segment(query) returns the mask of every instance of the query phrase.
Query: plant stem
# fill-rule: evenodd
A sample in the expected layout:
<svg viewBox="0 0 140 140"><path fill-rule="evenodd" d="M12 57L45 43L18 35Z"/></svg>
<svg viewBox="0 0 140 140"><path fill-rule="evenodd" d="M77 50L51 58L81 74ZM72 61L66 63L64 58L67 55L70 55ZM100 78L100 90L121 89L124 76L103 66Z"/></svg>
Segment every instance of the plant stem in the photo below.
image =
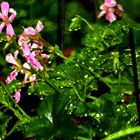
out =
<svg viewBox="0 0 140 140"><path fill-rule="evenodd" d="M77 139L78 140L91 140L89 138L85 138L85 137L78 136Z"/></svg>
<svg viewBox="0 0 140 140"><path fill-rule="evenodd" d="M60 93L59 89L52 83L39 72L38 72L35 70L34 70L40 77L41 78L51 87L58 93Z"/></svg>
<svg viewBox="0 0 140 140"><path fill-rule="evenodd" d="M104 140L113 140L120 139L124 140L126 138L122 139L122 137L123 137L137 133L139 133L140 131L140 126L137 126L129 128L122 130L121 130L110 135L103 139Z"/></svg>
<svg viewBox="0 0 140 140"><path fill-rule="evenodd" d="M6 137L10 136L18 126L20 124L15 124L11 130L6 134Z"/></svg>
<svg viewBox="0 0 140 140"><path fill-rule="evenodd" d="M86 19L82 18L81 16L77 15L77 17L78 17L87 24L88 27L92 30L93 30L93 28Z"/></svg>
<svg viewBox="0 0 140 140"><path fill-rule="evenodd" d="M136 60L135 47L134 40L134 36L133 31L131 28L129 31L129 42L130 40L129 44L130 42L131 54L133 69L133 73L134 87L134 93L136 96L137 111L138 113L138 125L140 125L140 105L139 94L138 79L137 65Z"/></svg>
<svg viewBox="0 0 140 140"><path fill-rule="evenodd" d="M64 36L65 28L65 0L58 0L58 41L57 42L60 47L61 50L63 50L65 46L64 47L65 43L65 41L64 43L65 39L64 37L66 36Z"/></svg>
<svg viewBox="0 0 140 140"><path fill-rule="evenodd" d="M102 100L93 96L89 95L87 95L87 98L97 101L98 99L98 101L102 101Z"/></svg>
<svg viewBox="0 0 140 140"><path fill-rule="evenodd" d="M3 83L1 82L2 85L5 91L9 97L12 101L13 103L14 101L15 105L23 115L29 119L30 118L24 111L15 101L11 96L9 92ZM13 111L16 116L21 120L21 116L20 118L19 115L16 114L20 114L16 112L18 111L16 110L12 107L7 105L8 108L12 111Z"/></svg>
<svg viewBox="0 0 140 140"><path fill-rule="evenodd" d="M78 92L74 86L72 86L73 89L79 99L79 100L83 102L85 100L81 98Z"/></svg>

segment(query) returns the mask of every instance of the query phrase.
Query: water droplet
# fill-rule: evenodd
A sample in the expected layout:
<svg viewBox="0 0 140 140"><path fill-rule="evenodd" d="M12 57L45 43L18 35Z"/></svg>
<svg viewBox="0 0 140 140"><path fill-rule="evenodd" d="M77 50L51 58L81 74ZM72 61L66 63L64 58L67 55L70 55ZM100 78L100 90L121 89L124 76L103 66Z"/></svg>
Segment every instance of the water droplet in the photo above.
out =
<svg viewBox="0 0 140 140"><path fill-rule="evenodd" d="M73 97L69 96L69 100L70 99Z"/></svg>
<svg viewBox="0 0 140 140"><path fill-rule="evenodd" d="M120 108L118 108L117 111L118 113L120 110Z"/></svg>
<svg viewBox="0 0 140 140"><path fill-rule="evenodd" d="M75 81L78 83L81 81L79 80Z"/></svg>
<svg viewBox="0 0 140 140"><path fill-rule="evenodd" d="M70 33L72 30L73 29L69 29Z"/></svg>
<svg viewBox="0 0 140 140"><path fill-rule="evenodd" d="M101 114L96 114L96 118L97 116L99 119L100 115Z"/></svg>
<svg viewBox="0 0 140 140"><path fill-rule="evenodd" d="M57 74L60 74L60 71L57 71Z"/></svg>
<svg viewBox="0 0 140 140"><path fill-rule="evenodd" d="M49 61L47 62L50 64L53 62Z"/></svg>
<svg viewBox="0 0 140 140"><path fill-rule="evenodd" d="M83 77L86 79L88 78L88 74Z"/></svg>
<svg viewBox="0 0 140 140"><path fill-rule="evenodd" d="M52 71L54 71L53 67L51 70Z"/></svg>
<svg viewBox="0 0 140 140"><path fill-rule="evenodd" d="M45 117L50 120L51 124L52 122L53 124L52 115L51 113L47 113L46 115L45 113Z"/></svg>
<svg viewBox="0 0 140 140"><path fill-rule="evenodd" d="M55 79L59 80L62 78L60 77L58 77Z"/></svg>
<svg viewBox="0 0 140 140"><path fill-rule="evenodd" d="M40 100L43 100L45 98L41 97L40 96Z"/></svg>
<svg viewBox="0 0 140 140"><path fill-rule="evenodd" d="M83 115L86 117L89 115L86 113Z"/></svg>
<svg viewBox="0 0 140 140"><path fill-rule="evenodd" d="M68 83L69 86L73 85L71 84L73 83Z"/></svg>
<svg viewBox="0 0 140 140"><path fill-rule="evenodd" d="M91 71L93 71L93 68L91 67L87 68Z"/></svg>
<svg viewBox="0 0 140 140"><path fill-rule="evenodd" d="M82 62L83 65L86 63Z"/></svg>
<svg viewBox="0 0 140 140"><path fill-rule="evenodd" d="M107 136L108 134L105 130L104 134Z"/></svg>

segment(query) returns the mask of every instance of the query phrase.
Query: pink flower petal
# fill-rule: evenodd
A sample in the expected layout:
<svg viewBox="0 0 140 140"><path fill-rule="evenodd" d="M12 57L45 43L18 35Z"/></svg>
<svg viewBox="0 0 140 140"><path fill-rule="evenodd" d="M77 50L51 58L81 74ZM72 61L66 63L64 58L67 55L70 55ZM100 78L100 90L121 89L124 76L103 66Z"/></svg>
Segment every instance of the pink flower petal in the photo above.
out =
<svg viewBox="0 0 140 140"><path fill-rule="evenodd" d="M3 29L5 25L5 24L3 21L0 25L0 31L1 33Z"/></svg>
<svg viewBox="0 0 140 140"><path fill-rule="evenodd" d="M26 43L24 43L22 47L21 45L21 49L23 53L23 54L25 57L29 56L30 52L31 53L29 45Z"/></svg>
<svg viewBox="0 0 140 140"><path fill-rule="evenodd" d="M38 21L37 26L36 24L36 29L38 32L42 31L42 30L44 27L41 21Z"/></svg>
<svg viewBox="0 0 140 140"><path fill-rule="evenodd" d="M7 62L18 66L18 62L17 64L16 60L11 53L10 53L6 55L6 60Z"/></svg>
<svg viewBox="0 0 140 140"><path fill-rule="evenodd" d="M36 79L36 74L32 74L29 78L30 81L35 81Z"/></svg>
<svg viewBox="0 0 140 140"><path fill-rule="evenodd" d="M27 73L29 72L25 73L23 82L27 82L28 76L29 78L29 73Z"/></svg>
<svg viewBox="0 0 140 140"><path fill-rule="evenodd" d="M3 19L3 16L1 12L0 13L0 18Z"/></svg>
<svg viewBox="0 0 140 140"><path fill-rule="evenodd" d="M17 54L18 56L19 52L17 49L15 52L14 50L14 58L17 59Z"/></svg>
<svg viewBox="0 0 140 140"><path fill-rule="evenodd" d="M30 76L29 79L31 81L31 85L34 86L36 78L36 74L34 74Z"/></svg>
<svg viewBox="0 0 140 140"><path fill-rule="evenodd" d="M15 91L14 98L17 104L20 100L21 98L21 92L20 94L21 90L17 90L19 91Z"/></svg>
<svg viewBox="0 0 140 140"><path fill-rule="evenodd" d="M12 81L17 77L18 73L15 69L14 71L12 71L5 81L8 85L11 81Z"/></svg>
<svg viewBox="0 0 140 140"><path fill-rule="evenodd" d="M43 68L40 63L31 52L30 55L26 57L27 62L31 64L32 66L38 70L38 69L43 70Z"/></svg>
<svg viewBox="0 0 140 140"><path fill-rule="evenodd" d="M106 18L105 16L106 20L107 20L111 23L116 20L117 17L116 16L114 13L114 11L110 11L106 14Z"/></svg>
<svg viewBox="0 0 140 140"><path fill-rule="evenodd" d="M109 7L115 7L117 3L116 2L115 0L105 0L105 5Z"/></svg>
<svg viewBox="0 0 140 140"><path fill-rule="evenodd" d="M29 41L28 37L25 35L21 35L18 40L18 44L19 46L23 46L23 44L27 44Z"/></svg>
<svg viewBox="0 0 140 140"><path fill-rule="evenodd" d="M41 54L41 55L43 59L46 58L46 59L50 58L50 56L46 54Z"/></svg>
<svg viewBox="0 0 140 140"><path fill-rule="evenodd" d="M41 45L39 45L35 43L34 42L31 46L31 49L37 49L35 48L43 49L43 46Z"/></svg>
<svg viewBox="0 0 140 140"><path fill-rule="evenodd" d="M98 14L98 18L100 18L106 14L106 11L102 11Z"/></svg>
<svg viewBox="0 0 140 140"><path fill-rule="evenodd" d="M12 37L14 36L14 30L11 24L9 23L8 22L6 30L6 34Z"/></svg>
<svg viewBox="0 0 140 140"><path fill-rule="evenodd" d="M104 4L103 3L100 7L100 10L105 10L103 11L108 10L108 6L107 6Z"/></svg>
<svg viewBox="0 0 140 140"><path fill-rule="evenodd" d="M29 79L31 82L32 80L31 85L34 86L36 78L36 74L34 74L30 76Z"/></svg>
<svg viewBox="0 0 140 140"><path fill-rule="evenodd" d="M8 20L11 21L15 18L17 14L16 11L12 8L10 8L9 12L12 13L9 18Z"/></svg>
<svg viewBox="0 0 140 140"><path fill-rule="evenodd" d="M23 67L30 70L31 69L29 64L27 62L23 64Z"/></svg>
<svg viewBox="0 0 140 140"><path fill-rule="evenodd" d="M124 10L122 6L119 4L117 4L117 8L118 10L123 11Z"/></svg>
<svg viewBox="0 0 140 140"><path fill-rule="evenodd" d="M3 14L6 19L8 18L9 7L9 3L7 2L2 2L1 5L2 16Z"/></svg>
<svg viewBox="0 0 140 140"><path fill-rule="evenodd" d="M27 35L35 35L36 33L35 29L33 27L29 27L24 29L24 33Z"/></svg>

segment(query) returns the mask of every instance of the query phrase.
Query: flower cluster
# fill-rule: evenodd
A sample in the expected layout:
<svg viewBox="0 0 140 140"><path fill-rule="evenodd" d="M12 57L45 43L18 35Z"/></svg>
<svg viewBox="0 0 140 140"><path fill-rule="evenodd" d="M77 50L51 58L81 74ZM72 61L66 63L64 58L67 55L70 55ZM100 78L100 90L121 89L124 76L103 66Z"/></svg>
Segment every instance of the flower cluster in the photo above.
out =
<svg viewBox="0 0 140 140"><path fill-rule="evenodd" d="M117 16L120 17L122 16L123 7L119 4L116 4L118 3L114 0L105 0L104 2L100 7L101 12L99 13L98 18L102 18L100 17L105 16L105 19L109 21L111 23L117 19Z"/></svg>
<svg viewBox="0 0 140 140"><path fill-rule="evenodd" d="M10 73L5 81L8 85L11 81L15 80L19 73L24 74L24 78L22 82L30 82L33 87L35 80L36 82L36 74L32 72L32 68L36 69L37 70L43 70L43 66L41 64L39 60L42 59L48 59L49 57L50 56L44 53L43 52L43 46L36 43L31 43L31 38L32 36L37 37L39 36L39 32L41 32L43 28L43 25L41 21L38 21L38 22L35 29L32 27L25 28L23 34L21 34L18 40L18 45L19 47L20 48L15 51L14 50L14 54L10 53L9 52L6 56L6 61L11 64L12 64L12 69L14 70ZM9 3L7 2L2 2L0 6L1 10L0 15L0 19L2 19L2 21L0 24L0 33L6 26L6 34L10 36L11 37L13 37L15 33L11 23L16 16L16 12L14 9L10 8L9 7ZM14 97L16 102L18 103L20 101L21 93L20 95L21 89L16 89L15 92ZM21 53L23 57L25 61L26 62L21 62L19 58L18 59L18 55L21 55Z"/></svg>
<svg viewBox="0 0 140 140"><path fill-rule="evenodd" d="M49 56L48 55L43 53L43 46L35 43L30 43L30 37L33 36L37 36L39 32L43 29L43 25L40 20L39 22L38 20L38 22L35 29L33 27L29 27L24 29L24 33L19 37L18 43L23 54L28 64L29 64L34 68L38 70L43 70L43 66L40 63L36 58L39 56L41 56L42 60L43 58L47 58L48 60Z"/></svg>
<svg viewBox="0 0 140 140"><path fill-rule="evenodd" d="M20 48L20 49L15 51L13 56L11 53L10 53L6 55L6 61L9 63L13 64L13 68L14 70L10 73L5 82L8 84L12 81L17 78L18 73L24 74L24 80L21 82L30 82L32 86L34 85L34 81L36 81L36 74L34 73L32 73L31 68L33 68L37 70L43 70L43 66L41 64L38 59L38 57L42 59L48 59L49 57L50 56L44 53L43 52L43 46L35 43L31 43L31 36L38 36L38 33L43 29L43 25L41 21L38 21L38 22L35 29L33 27L29 27L25 28L23 34L21 34L18 40L18 44ZM19 102L20 100L20 90L19 88L16 92L15 90L15 95L14 95L16 102ZM22 65L22 63L18 58L19 51L21 51L23 58L24 56L25 61Z"/></svg>

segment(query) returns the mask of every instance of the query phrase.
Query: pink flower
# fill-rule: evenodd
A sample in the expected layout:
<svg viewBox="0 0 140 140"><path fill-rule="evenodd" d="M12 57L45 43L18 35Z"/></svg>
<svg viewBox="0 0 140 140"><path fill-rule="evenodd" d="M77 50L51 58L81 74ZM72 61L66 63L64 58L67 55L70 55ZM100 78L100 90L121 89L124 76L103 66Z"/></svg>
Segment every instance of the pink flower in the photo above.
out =
<svg viewBox="0 0 140 140"><path fill-rule="evenodd" d="M43 70L43 68L40 63L35 57L36 55L33 53L32 53L30 49L32 48L28 45L30 44L23 43L22 47L21 48L22 51L25 58L27 62L28 63L32 65L32 66L38 70L38 69Z"/></svg>
<svg viewBox="0 0 140 140"><path fill-rule="evenodd" d="M39 21L38 22L35 29L33 27L29 27L24 29L24 33L27 35L36 35L38 31L39 32L42 31L43 27L44 28L42 23L43 22Z"/></svg>
<svg viewBox="0 0 140 140"><path fill-rule="evenodd" d="M21 90L20 89L16 91L15 90L14 98L17 104L20 100L21 98L21 92L20 94Z"/></svg>
<svg viewBox="0 0 140 140"><path fill-rule="evenodd" d="M23 35L20 36L18 40L18 44L19 46L23 46L24 44L28 44L29 43L29 39L28 36L23 34Z"/></svg>
<svg viewBox="0 0 140 140"><path fill-rule="evenodd" d="M115 0L105 0L104 2L100 7L101 12L98 14L98 18L102 18L100 17L105 16L105 19L109 21L111 23L117 19L117 16L121 17L122 15L123 7L119 4L117 4Z"/></svg>
<svg viewBox="0 0 140 140"><path fill-rule="evenodd" d="M39 70L43 70L43 68L39 61L38 61L32 53L30 53L26 58L27 62L31 64L32 66L38 70L41 69Z"/></svg>
<svg viewBox="0 0 140 140"><path fill-rule="evenodd" d="M14 30L11 24L12 20L16 17L16 11L14 9L10 8L9 7L9 3L7 2L3 2L1 3L1 7L0 18L2 19L2 23L0 25L0 31L1 33L3 29L6 25L6 34L12 37L14 36ZM12 13L11 14L8 18L8 13Z"/></svg>
<svg viewBox="0 0 140 140"><path fill-rule="evenodd" d="M111 23L117 19L117 16L115 15L113 10L112 9L108 9L111 10L107 13L105 19L106 17L106 21L107 20Z"/></svg>
<svg viewBox="0 0 140 140"><path fill-rule="evenodd" d="M43 50L43 46L35 43L30 43L30 38L31 36L35 36L38 37L38 34L41 30L42 32L43 26L43 25L41 21L38 21L37 25L36 25L35 29L32 27L28 27L24 29L24 32L20 37L18 41L18 43L20 47L20 48L22 51L23 55L25 58L28 64L29 64L34 68L38 70L43 70L43 66L41 64L38 60L37 58L40 58L37 56L41 56L43 58L41 59L46 58L48 59L50 57L46 54L42 54Z"/></svg>
<svg viewBox="0 0 140 140"><path fill-rule="evenodd" d="M31 46L31 50L33 50L32 53L35 57L36 56L40 55L43 50L42 51L43 47L42 45L39 45L35 43L34 42Z"/></svg>
<svg viewBox="0 0 140 140"><path fill-rule="evenodd" d="M10 53L6 55L6 60L7 62L15 65L18 66L18 64L16 60L16 57L15 57Z"/></svg>
<svg viewBox="0 0 140 140"><path fill-rule="evenodd" d="M18 74L18 71L14 70L15 71L12 71L5 81L7 84L8 84L16 78Z"/></svg>
<svg viewBox="0 0 140 140"><path fill-rule="evenodd" d="M24 43L24 44L21 48L23 54L25 58L30 55L31 52L30 47L28 44Z"/></svg>

